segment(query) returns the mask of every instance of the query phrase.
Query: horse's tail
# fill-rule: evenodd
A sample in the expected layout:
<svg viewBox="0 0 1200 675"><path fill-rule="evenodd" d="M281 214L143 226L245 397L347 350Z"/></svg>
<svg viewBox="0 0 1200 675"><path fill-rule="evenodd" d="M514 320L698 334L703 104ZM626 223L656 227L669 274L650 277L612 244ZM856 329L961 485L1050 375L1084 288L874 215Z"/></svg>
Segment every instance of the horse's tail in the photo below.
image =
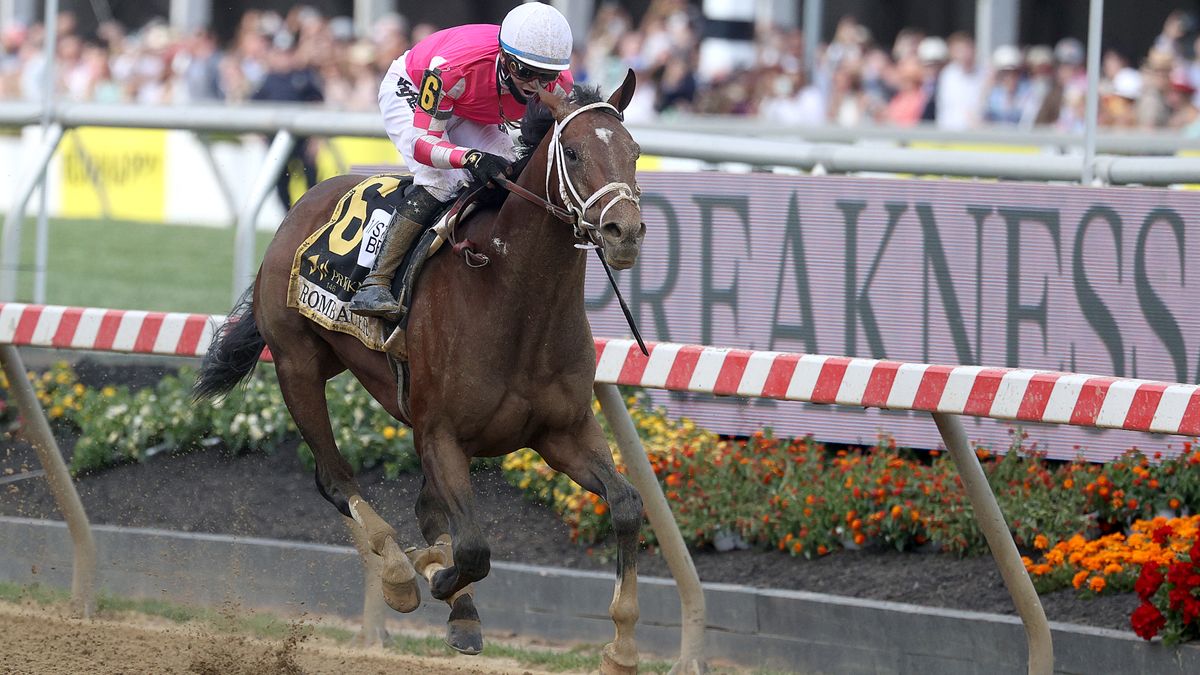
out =
<svg viewBox="0 0 1200 675"><path fill-rule="evenodd" d="M253 285L241 297L229 315L226 322L215 336L204 358L192 391L195 401L211 398L227 393L252 372L257 364L266 342L260 333L253 312Z"/></svg>

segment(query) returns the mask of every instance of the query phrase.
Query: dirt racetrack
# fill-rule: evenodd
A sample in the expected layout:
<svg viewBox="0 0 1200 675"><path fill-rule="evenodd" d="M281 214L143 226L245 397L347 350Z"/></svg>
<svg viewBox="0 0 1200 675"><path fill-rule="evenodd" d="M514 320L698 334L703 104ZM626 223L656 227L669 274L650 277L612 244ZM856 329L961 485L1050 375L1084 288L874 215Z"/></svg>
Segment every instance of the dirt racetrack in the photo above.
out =
<svg viewBox="0 0 1200 675"><path fill-rule="evenodd" d="M194 623L178 623L138 614L124 613L97 619L71 619L61 607L0 603L0 675L26 675L96 673L189 673L199 675L289 675L305 673L331 673L361 675L415 673L444 673L466 675L494 673L539 673L508 659L458 656L430 657L399 654L379 648L363 650L340 645L314 632L308 624L290 623L287 636L277 640L256 639Z"/></svg>

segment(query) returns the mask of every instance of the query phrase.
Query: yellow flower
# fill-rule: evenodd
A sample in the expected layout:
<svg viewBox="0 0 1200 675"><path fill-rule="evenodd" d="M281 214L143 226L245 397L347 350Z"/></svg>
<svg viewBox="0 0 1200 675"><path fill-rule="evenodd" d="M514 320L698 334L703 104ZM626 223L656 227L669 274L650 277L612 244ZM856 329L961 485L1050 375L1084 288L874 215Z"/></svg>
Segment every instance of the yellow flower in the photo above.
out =
<svg viewBox="0 0 1200 675"><path fill-rule="evenodd" d="M64 414L64 410L62 406L58 405L53 405L48 412L50 419L55 419L60 418Z"/></svg>
<svg viewBox="0 0 1200 675"><path fill-rule="evenodd" d="M397 430L394 426L388 425L383 428L382 433L385 440L393 440L397 435Z"/></svg>
<svg viewBox="0 0 1200 675"><path fill-rule="evenodd" d="M111 386L106 386L101 389L102 396L107 397L113 397L116 393L116 389Z"/></svg>

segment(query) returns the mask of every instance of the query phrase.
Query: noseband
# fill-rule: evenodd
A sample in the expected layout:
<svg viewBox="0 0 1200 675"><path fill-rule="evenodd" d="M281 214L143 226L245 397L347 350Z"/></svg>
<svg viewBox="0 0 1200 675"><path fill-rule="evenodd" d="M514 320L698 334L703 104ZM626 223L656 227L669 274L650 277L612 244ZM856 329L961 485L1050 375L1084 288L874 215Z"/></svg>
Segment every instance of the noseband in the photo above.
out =
<svg viewBox="0 0 1200 675"><path fill-rule="evenodd" d="M557 218L573 225L576 237L591 242L577 246L588 248L602 245L597 235L600 225L587 220L585 215L588 210L607 196L608 200L601 207L599 220L602 224L608 210L622 201L629 201L640 208L638 190L623 182L610 182L586 198L581 196L566 168L565 154L561 141L561 133L568 123L581 113L594 109L606 108L613 111L619 118L620 112L608 102L597 102L579 107L561 119L555 121L548 150L545 197L541 197L505 178L496 179L503 187L527 200L540 205ZM557 174L559 197L565 208L550 202L550 181L553 174Z"/></svg>

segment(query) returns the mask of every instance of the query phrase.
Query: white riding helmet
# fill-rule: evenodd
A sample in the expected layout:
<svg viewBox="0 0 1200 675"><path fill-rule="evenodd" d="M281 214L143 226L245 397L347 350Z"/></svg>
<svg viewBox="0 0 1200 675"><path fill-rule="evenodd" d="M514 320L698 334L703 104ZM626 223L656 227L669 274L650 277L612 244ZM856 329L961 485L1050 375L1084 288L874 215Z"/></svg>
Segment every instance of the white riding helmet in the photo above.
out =
<svg viewBox="0 0 1200 675"><path fill-rule="evenodd" d="M507 14L502 23L499 36L500 47L503 51L527 66L545 71L564 71L570 66L573 43L571 28L565 17L555 7L537 2L527 2L516 7Z"/></svg>

